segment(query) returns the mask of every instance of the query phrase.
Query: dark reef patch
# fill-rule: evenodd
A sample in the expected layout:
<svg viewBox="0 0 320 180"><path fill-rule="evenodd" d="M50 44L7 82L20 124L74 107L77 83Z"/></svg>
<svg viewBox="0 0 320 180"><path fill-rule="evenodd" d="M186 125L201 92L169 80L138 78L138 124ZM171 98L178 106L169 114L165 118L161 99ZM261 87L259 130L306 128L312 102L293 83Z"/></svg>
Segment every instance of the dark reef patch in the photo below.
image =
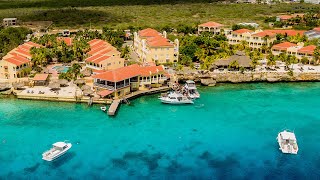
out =
<svg viewBox="0 0 320 180"><path fill-rule="evenodd" d="M37 170L40 165L40 163L36 163L36 164L30 167L24 168L24 171L28 173L33 173Z"/></svg>

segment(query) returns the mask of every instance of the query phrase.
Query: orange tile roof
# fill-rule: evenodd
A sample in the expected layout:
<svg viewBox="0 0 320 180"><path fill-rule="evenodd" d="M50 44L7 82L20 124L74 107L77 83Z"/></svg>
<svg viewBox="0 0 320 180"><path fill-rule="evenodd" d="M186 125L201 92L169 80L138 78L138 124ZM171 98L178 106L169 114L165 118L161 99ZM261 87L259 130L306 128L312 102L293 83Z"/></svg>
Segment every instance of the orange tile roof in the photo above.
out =
<svg viewBox="0 0 320 180"><path fill-rule="evenodd" d="M113 93L114 91L107 90L103 90L96 93L102 97L104 97L108 95Z"/></svg>
<svg viewBox="0 0 320 180"><path fill-rule="evenodd" d="M127 66L113 70L103 73L95 75L92 77L95 78L105 80L113 82L117 82L137 76L141 75L142 76L149 76L153 74L161 73L165 73L162 66L151 66L143 67L136 64L132 64L134 65Z"/></svg>
<svg viewBox="0 0 320 180"><path fill-rule="evenodd" d="M47 74L36 74L33 79L35 81L43 81L47 80L47 79L49 75Z"/></svg>
<svg viewBox="0 0 320 180"><path fill-rule="evenodd" d="M27 58L31 58L32 57L29 51L18 48L16 48L10 52L9 51L10 55L12 53L19 54L19 55Z"/></svg>
<svg viewBox="0 0 320 180"><path fill-rule="evenodd" d="M298 45L293 43L287 42L282 42L284 43L277 44L273 46L272 45L272 49L283 50L287 50L287 48L293 47Z"/></svg>
<svg viewBox="0 0 320 180"><path fill-rule="evenodd" d="M175 46L171 43L170 42L169 40L161 36L157 36L153 37L147 38L147 44L150 46L155 47L164 46L168 47L172 47Z"/></svg>
<svg viewBox="0 0 320 180"><path fill-rule="evenodd" d="M146 42L149 46L154 47L171 47L175 46L171 43L170 44L170 40L164 37L157 31L153 29L149 28L142 30L138 33L140 37L144 37L146 38Z"/></svg>
<svg viewBox="0 0 320 180"><path fill-rule="evenodd" d="M263 32L259 32L252 35L252 36L261 37L266 37L267 36L272 37L276 36L276 34L271 32L261 31Z"/></svg>
<svg viewBox="0 0 320 180"><path fill-rule="evenodd" d="M29 60L23 57L15 56L14 54L14 56L4 59L4 60L17 66L19 66L23 64L31 62Z"/></svg>
<svg viewBox="0 0 320 180"><path fill-rule="evenodd" d="M102 46L102 47L91 49L88 53L89 55L93 55L99 53L101 51L108 50L108 47L106 47Z"/></svg>
<svg viewBox="0 0 320 180"><path fill-rule="evenodd" d="M317 27L312 30L319 31L320 31L320 27Z"/></svg>
<svg viewBox="0 0 320 180"><path fill-rule="evenodd" d="M89 45L92 45L100 41L103 41L99 39L94 39L88 42Z"/></svg>
<svg viewBox="0 0 320 180"><path fill-rule="evenodd" d="M249 33L254 31L247 29L239 29L232 32L238 34L248 33L249 31Z"/></svg>
<svg viewBox="0 0 320 180"><path fill-rule="evenodd" d="M60 41L64 41L65 42L67 46L71 46L72 44L72 38L68 37L57 37L57 40Z"/></svg>
<svg viewBox="0 0 320 180"><path fill-rule="evenodd" d="M302 53L313 54L316 48L316 46L314 45L308 45L310 46L306 46L298 50L298 53Z"/></svg>
<svg viewBox="0 0 320 180"><path fill-rule="evenodd" d="M139 36L144 37L150 37L157 36L161 36L159 32L154 29L150 28L146 28L148 29L141 30L138 32Z"/></svg>
<svg viewBox="0 0 320 180"><path fill-rule="evenodd" d="M286 34L289 36L294 36L298 34L303 35L305 31L303 30L264 30L264 32L269 32L267 33L271 32L272 33L285 35Z"/></svg>
<svg viewBox="0 0 320 180"><path fill-rule="evenodd" d="M282 20L287 20L293 18L293 16L289 15L282 15L277 17L281 18L279 19Z"/></svg>
<svg viewBox="0 0 320 180"><path fill-rule="evenodd" d="M225 25L218 23L210 21L211 22L207 22L199 25L199 26L204 27L221 27Z"/></svg>

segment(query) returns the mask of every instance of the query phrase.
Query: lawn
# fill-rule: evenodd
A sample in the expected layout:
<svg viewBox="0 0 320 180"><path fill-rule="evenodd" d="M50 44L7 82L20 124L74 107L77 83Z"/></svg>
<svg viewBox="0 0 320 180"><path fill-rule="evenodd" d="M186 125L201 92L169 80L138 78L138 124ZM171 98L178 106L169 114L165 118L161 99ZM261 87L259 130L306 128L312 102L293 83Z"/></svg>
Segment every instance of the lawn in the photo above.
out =
<svg viewBox="0 0 320 180"><path fill-rule="evenodd" d="M187 3L174 3L168 4L169 0L160 0L156 1L140 0L135 1L127 0L115 1L117 0L80 0L76 1L72 0L16 0L11 1L7 0L0 0L0 18L9 17L16 17L20 20L25 21L54 21L53 27L64 28L75 28L92 26L99 28L106 25L122 28L126 28L130 25L138 27L161 27L167 25L174 27L180 24L194 25L211 20L230 25L237 22L258 22L265 26L262 22L265 16L274 15L279 13L310 12L308 11L319 12L320 5L308 4L287 4L269 5L247 4L232 4L210 3L200 3L206 0L199 0L193 1L199 3L189 3L191 0L186 0ZM156 2L162 2L159 4Z"/></svg>

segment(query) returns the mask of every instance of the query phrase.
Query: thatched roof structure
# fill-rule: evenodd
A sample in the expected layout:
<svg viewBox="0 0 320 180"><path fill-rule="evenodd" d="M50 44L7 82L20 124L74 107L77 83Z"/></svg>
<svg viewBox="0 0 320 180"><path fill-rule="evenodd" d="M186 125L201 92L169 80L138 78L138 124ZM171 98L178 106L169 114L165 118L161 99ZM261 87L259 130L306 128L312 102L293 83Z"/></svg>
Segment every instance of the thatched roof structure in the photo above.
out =
<svg viewBox="0 0 320 180"><path fill-rule="evenodd" d="M232 63L230 62L237 61L240 67L249 68L251 67L251 61L252 61L248 55L247 57L244 53L240 52L238 52L234 55L233 55L226 59L220 59L214 62L214 66L215 65L219 67L223 66L227 66Z"/></svg>
<svg viewBox="0 0 320 180"><path fill-rule="evenodd" d="M58 83L51 83L47 86L51 89L59 89L60 88L60 84Z"/></svg>
<svg viewBox="0 0 320 180"><path fill-rule="evenodd" d="M94 93L94 91L90 89L85 89L87 90L83 90L83 94L86 95L90 95Z"/></svg>
<svg viewBox="0 0 320 180"><path fill-rule="evenodd" d="M9 90L11 87L9 83L0 83L0 91L2 91Z"/></svg>
<svg viewBox="0 0 320 180"><path fill-rule="evenodd" d="M91 86L85 85L84 84L81 88L81 90L91 90Z"/></svg>
<svg viewBox="0 0 320 180"><path fill-rule="evenodd" d="M85 80L82 79L78 79L74 81L74 84L78 84L76 85L81 84L85 84Z"/></svg>
<svg viewBox="0 0 320 180"><path fill-rule="evenodd" d="M13 83L12 85L14 88L15 89L19 89L24 88L24 83L22 82L15 82L17 83Z"/></svg>

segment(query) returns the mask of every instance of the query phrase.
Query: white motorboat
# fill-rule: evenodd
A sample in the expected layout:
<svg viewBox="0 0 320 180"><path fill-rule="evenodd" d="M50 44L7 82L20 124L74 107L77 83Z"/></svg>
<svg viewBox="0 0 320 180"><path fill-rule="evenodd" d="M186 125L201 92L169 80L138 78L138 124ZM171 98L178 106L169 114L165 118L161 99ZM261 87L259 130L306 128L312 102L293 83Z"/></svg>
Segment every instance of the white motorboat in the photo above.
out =
<svg viewBox="0 0 320 180"><path fill-rule="evenodd" d="M184 96L180 93L176 92L170 92L170 93L163 95L160 97L158 98L160 99L162 103L171 104L193 104L193 101L186 96Z"/></svg>
<svg viewBox="0 0 320 180"><path fill-rule="evenodd" d="M289 132L285 130L279 133L277 138L280 148L279 148L282 152L283 153L293 154L297 154L298 150L298 147L296 137L294 133L293 132Z"/></svg>
<svg viewBox="0 0 320 180"><path fill-rule="evenodd" d="M184 90L185 90L188 96L189 97L193 99L200 98L200 95L198 91L197 92L197 88L194 81L190 80L188 80L184 86Z"/></svg>
<svg viewBox="0 0 320 180"><path fill-rule="evenodd" d="M70 143L61 142L57 142L55 143L54 143L52 148L51 149L47 151L42 154L42 159L48 161L52 161L60 157L68 151L72 146L72 144Z"/></svg>
<svg viewBox="0 0 320 180"><path fill-rule="evenodd" d="M107 107L105 106L99 108L101 109L101 110L105 112L107 109Z"/></svg>

